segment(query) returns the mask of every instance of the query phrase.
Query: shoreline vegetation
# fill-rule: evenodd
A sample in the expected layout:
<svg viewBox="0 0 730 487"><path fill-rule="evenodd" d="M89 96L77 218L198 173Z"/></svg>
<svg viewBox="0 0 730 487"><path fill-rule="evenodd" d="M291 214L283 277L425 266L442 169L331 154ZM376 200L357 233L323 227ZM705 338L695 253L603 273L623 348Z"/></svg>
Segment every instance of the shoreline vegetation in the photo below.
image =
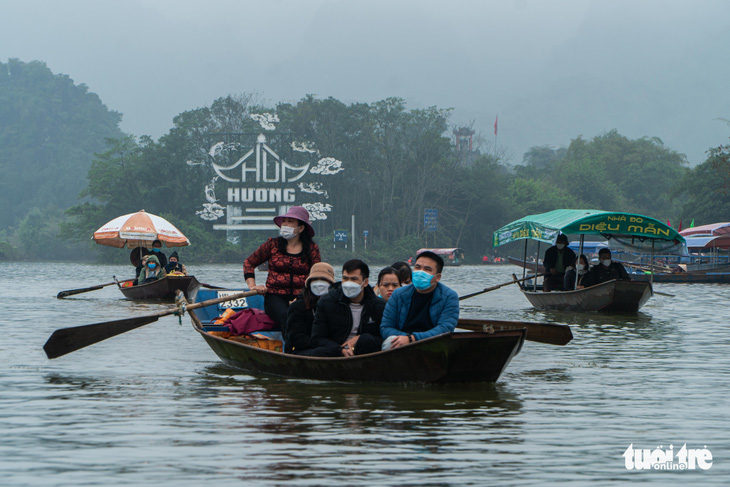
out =
<svg viewBox="0 0 730 487"><path fill-rule="evenodd" d="M496 147L483 135L450 122L451 110L435 107L412 109L400 97L349 105L331 97L322 99L309 95L296 102L267 104L255 93L221 96L209 106L185 111L176 116L168 133L157 139L120 132L121 114L108 109L96 94L64 75L53 74L42 61L0 63L0 102L6 108L0 115L0 261L25 260L127 262L129 253L93 244L90 237L105 221L144 209L169 220L193 242L179 252L186 263L241 262L273 232L229 232L212 229L216 221L200 219L206 199L224 208L227 195L221 180L216 200L211 185L217 180L209 155L217 133L255 134L267 134L267 143L281 153L296 159L293 142L278 134L290 134L302 148L341 162L342 170L326 177L317 188L333 210L313 223L324 259L335 263L353 254L377 264L405 260L422 247L463 248L467 264L479 264L483 255L506 256L519 250L508 245L494 253L491 244L493 231L515 218L562 208L588 208L639 213L686 227L727 220L730 208L730 144L707 149L708 159L691 169L686 157L649 134L633 140L611 130L588 139L578 135L567 147L531 147L516 164L507 148ZM350 229L353 216L357 223L354 254L332 244L335 230ZM276 115L276 132L267 132L255 117L262 113ZM438 211L438 226L424 225L424 211ZM364 231L369 232L365 251Z"/></svg>

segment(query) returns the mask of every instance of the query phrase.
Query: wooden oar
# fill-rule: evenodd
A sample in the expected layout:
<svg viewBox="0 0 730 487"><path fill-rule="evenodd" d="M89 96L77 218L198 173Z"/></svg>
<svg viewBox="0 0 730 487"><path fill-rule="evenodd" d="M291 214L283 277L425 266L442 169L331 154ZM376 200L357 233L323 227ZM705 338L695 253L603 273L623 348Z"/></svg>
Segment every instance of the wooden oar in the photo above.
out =
<svg viewBox="0 0 730 487"><path fill-rule="evenodd" d="M674 294L664 293L652 290L652 293L655 294L662 296L671 297L675 297L675 295Z"/></svg>
<svg viewBox="0 0 730 487"><path fill-rule="evenodd" d="M484 289L484 290L459 297L459 300L463 300L485 293L498 289L505 286L524 281L546 275L544 274L538 274L535 276L530 276L520 279L515 279L511 281L490 287Z"/></svg>
<svg viewBox="0 0 730 487"><path fill-rule="evenodd" d="M459 328L482 332L488 332L490 327L495 330L501 330L518 329L527 328L526 338L524 339L537 342L556 345L565 345L571 341L573 337L571 329L568 325L551 323L541 323L483 319L458 319L457 328Z"/></svg>
<svg viewBox="0 0 730 487"><path fill-rule="evenodd" d="M53 359L96 343L156 321L161 317L174 314L180 311L179 307L175 307L153 314L140 317L112 321L59 329L53 332L43 347L45 352L49 359ZM256 295L257 291L248 291L188 305L182 309L196 309L224 302Z"/></svg>
<svg viewBox="0 0 730 487"><path fill-rule="evenodd" d="M61 291L57 294L57 298L60 299L72 295L93 291L98 290L111 285L115 284L117 282L112 282L108 283L85 288L70 290Z"/></svg>

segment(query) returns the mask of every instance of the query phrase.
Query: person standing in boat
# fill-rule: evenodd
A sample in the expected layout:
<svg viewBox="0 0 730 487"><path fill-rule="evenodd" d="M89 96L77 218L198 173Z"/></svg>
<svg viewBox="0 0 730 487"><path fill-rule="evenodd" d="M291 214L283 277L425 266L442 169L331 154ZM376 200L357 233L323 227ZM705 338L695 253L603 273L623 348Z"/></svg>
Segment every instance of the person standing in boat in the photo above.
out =
<svg viewBox="0 0 730 487"><path fill-rule="evenodd" d="M285 348L285 353L308 356L317 356L318 352L312 341L312 328L317 304L321 296L325 295L335 281L334 268L328 263L321 262L313 265L309 275L306 280L304 288L299 296L289 307L287 317L286 332L284 336Z"/></svg>
<svg viewBox="0 0 730 487"><path fill-rule="evenodd" d="M274 217L274 223L280 228L279 237L270 238L246 259L243 266L245 280L249 289L264 295L264 312L276 322L284 334L289 305L302 290L313 265L321 261L319 248L312 238L315 233L309 221L309 214L306 209L300 206L292 206L287 213ZM268 261L268 276L265 285L256 285L255 268Z"/></svg>
<svg viewBox="0 0 730 487"><path fill-rule="evenodd" d="M627 272L624 267L620 262L612 261L610 250L606 248L601 248L598 254L599 262L591 268L584 281L586 287L598 284L612 280L631 280Z"/></svg>
<svg viewBox="0 0 730 487"><path fill-rule="evenodd" d="M565 291L577 289L581 289L585 287L585 278L589 270L589 266L587 258L584 254L581 254L576 261L574 266L569 267L565 274L563 289ZM576 272L578 276L576 286Z"/></svg>
<svg viewBox="0 0 730 487"><path fill-rule="evenodd" d="M574 251L568 247L568 239L565 234L561 234L557 237L555 245L547 249L544 255L543 264L546 273L543 283L543 291L548 292L555 290L563 290L566 269L576 261L576 255Z"/></svg>
<svg viewBox="0 0 730 487"><path fill-rule="evenodd" d="M431 251L424 251L416 257L412 275L413 283L395 290L387 302L380 328L380 332L384 340L382 349L396 348L420 340L441 334L453 332L458 321L459 313L459 298L455 291L440 283L444 262L441 257Z"/></svg>
<svg viewBox="0 0 730 487"><path fill-rule="evenodd" d="M342 281L331 286L327 294L321 297L318 303L312 327L312 341L318 351L317 356L349 357L380 351L382 340L379 331L385 303L383 299L376 296L372 288L368 283L369 275L369 267L362 260L352 259L342 265Z"/></svg>
<svg viewBox="0 0 730 487"><path fill-rule="evenodd" d="M155 255L158 259L159 263L162 268L166 267L168 261L166 255L161 251L162 243L160 240L154 240L152 246L152 255Z"/></svg>

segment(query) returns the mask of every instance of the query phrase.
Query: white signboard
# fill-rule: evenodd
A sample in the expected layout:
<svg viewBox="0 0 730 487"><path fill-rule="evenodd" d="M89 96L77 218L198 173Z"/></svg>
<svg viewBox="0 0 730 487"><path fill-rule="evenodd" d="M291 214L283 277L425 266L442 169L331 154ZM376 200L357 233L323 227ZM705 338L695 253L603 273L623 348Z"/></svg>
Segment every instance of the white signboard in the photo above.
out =
<svg viewBox="0 0 730 487"><path fill-rule="evenodd" d="M287 161L268 145L266 135L259 133L248 147L246 142L217 141L213 143L208 152L215 175L204 190L206 201L196 213L202 219L217 222L213 228L219 230L274 230L278 227L271 221L276 215L284 213L292 206L298 205L308 209L312 221L325 220L333 208L326 200L330 198L321 179L343 171L342 162L332 157L323 157L310 141L290 141L288 145L292 159ZM266 113L250 115L252 119L258 122L264 130L275 131L279 116Z"/></svg>

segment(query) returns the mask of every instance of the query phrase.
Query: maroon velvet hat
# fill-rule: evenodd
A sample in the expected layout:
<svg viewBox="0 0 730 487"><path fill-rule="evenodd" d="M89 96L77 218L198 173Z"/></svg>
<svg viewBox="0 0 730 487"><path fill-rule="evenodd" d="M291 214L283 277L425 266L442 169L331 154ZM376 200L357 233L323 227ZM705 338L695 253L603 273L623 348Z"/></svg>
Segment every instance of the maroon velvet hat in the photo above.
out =
<svg viewBox="0 0 730 487"><path fill-rule="evenodd" d="M296 219L303 223L309 236L312 237L316 234L310 223L309 215L308 211L304 208L300 206L292 206L286 214L280 215L274 218L273 221L277 226L281 227L281 223L284 218L291 218Z"/></svg>

